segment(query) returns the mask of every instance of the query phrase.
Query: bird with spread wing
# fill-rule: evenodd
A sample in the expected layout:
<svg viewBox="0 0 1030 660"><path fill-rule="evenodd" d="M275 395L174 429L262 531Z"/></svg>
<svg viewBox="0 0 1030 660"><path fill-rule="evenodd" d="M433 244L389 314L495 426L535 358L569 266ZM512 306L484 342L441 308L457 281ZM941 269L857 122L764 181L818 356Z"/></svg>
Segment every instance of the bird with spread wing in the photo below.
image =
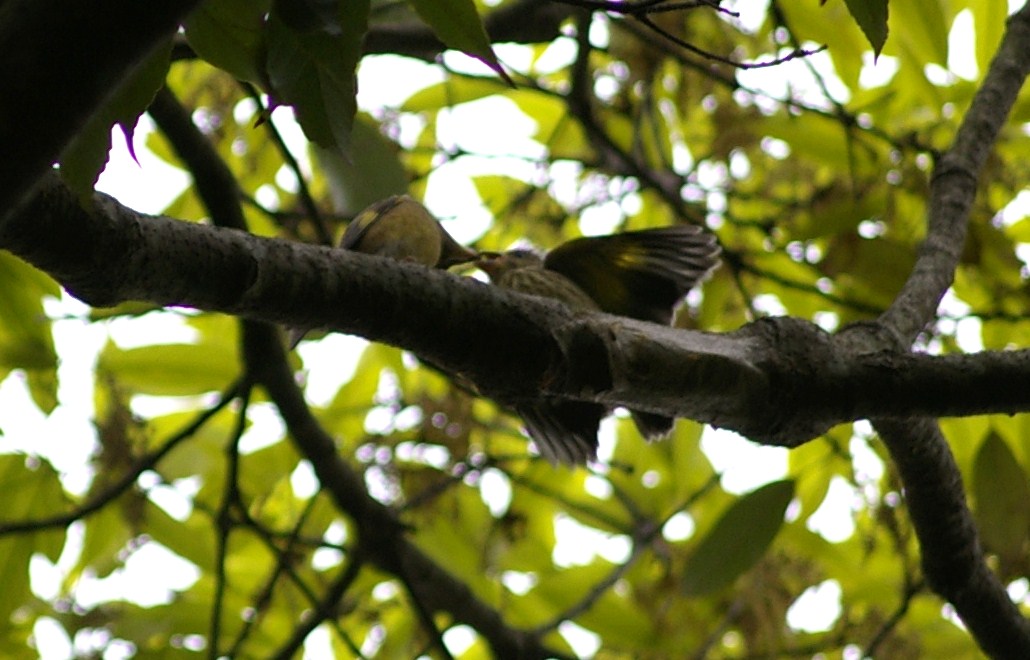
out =
<svg viewBox="0 0 1030 660"><path fill-rule="evenodd" d="M543 255L531 250L519 249L501 253L482 253L475 263L498 287L560 301L574 310L592 312L598 311L666 325L671 323L676 309L688 292L716 267L720 251L714 236L695 226L683 225L571 240ZM552 462L573 465L596 459L598 425L609 411L602 403L545 398L517 405L516 410L542 454ZM654 439L666 436L672 429L673 419L645 411L631 411L635 424L645 438Z"/></svg>

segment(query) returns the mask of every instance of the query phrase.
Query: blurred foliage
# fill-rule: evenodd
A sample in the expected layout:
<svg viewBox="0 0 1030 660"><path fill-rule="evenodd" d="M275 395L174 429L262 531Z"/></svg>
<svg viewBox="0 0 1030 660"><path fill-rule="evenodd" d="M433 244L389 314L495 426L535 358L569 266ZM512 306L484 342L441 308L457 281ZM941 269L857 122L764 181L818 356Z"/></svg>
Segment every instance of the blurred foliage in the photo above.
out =
<svg viewBox="0 0 1030 660"><path fill-rule="evenodd" d="M627 16L594 14L589 55L579 63L573 38L492 49L475 12L496 11L465 0L413 3L208 0L184 25L195 56L169 61L166 47L137 76L162 74L237 177L253 232L316 241L306 195L334 235L365 203L404 190L459 211L451 227L481 218L476 247L496 251L524 239L546 248L583 233L695 221L718 233L726 263L680 311L679 326L725 332L768 312L803 317L830 329L871 317L888 305L907 276L925 226L925 202L934 156L947 147L978 83L949 72L948 34L961 20L975 29L975 66L982 76L1002 34L1006 5L1002 0L895 2L884 27L881 1L771 3L766 13L740 2L740 19L704 7L653 14L652 24L695 49L749 63L769 62L798 48L827 50L765 68L745 68L707 59ZM861 428L842 427L789 453L787 472L744 493L728 491L701 445L704 428L682 419L669 441L647 445L621 417L608 427L600 464L572 471L548 466L527 445L516 418L391 347L361 344L355 365L313 411L377 499L397 509L418 546L515 627L538 630L555 650L586 649L604 658L759 657L977 657L974 645L921 582L916 543L885 450ZM45 617L61 626L83 658L127 642L139 657L198 657L218 624L218 654L260 658L281 647L331 584L352 565L353 529L311 481L308 467L256 393L243 397L235 320L194 314L183 323L193 338L124 348L111 341L100 352L94 379L95 436L70 435L61 442L92 445L89 488L73 492L44 455L0 454L5 503L0 525L37 520L36 530L4 531L0 642L4 657L21 657L34 627ZM934 353L1030 344L1030 302L1024 260L1030 220L1006 208L1029 179L1029 96L1023 95L989 162L952 298L922 344ZM1004 579L1025 587L1028 574L1030 434L1023 416L946 420L942 424L968 484L985 543ZM21 375L36 407L48 414L57 407L57 355L42 301L58 294L54 283L22 263L0 253L0 378ZM415 657L432 647L408 596L393 575L363 566L323 630L338 657ZM397 107L356 107L353 72L362 61L360 39L367 25L406 25L420 16L445 43L488 63L485 69L446 54L424 78L361 81L409 90ZM123 572L142 549L159 545L191 564L197 577L156 603L137 604L113 587L85 603L83 584ZM111 123L133 134L125 113L147 105L134 79L68 154L65 174L87 188L106 151ZM519 134L513 116L533 127L520 145L500 154L454 120L473 116L493 134ZM815 626L787 613L811 588L839 586L840 600L816 606ZM143 322L148 306L92 311L91 324ZM59 560L59 585L31 591L28 565ZM165 209L170 216L199 221L206 213L191 188ZM291 105L310 144L274 132L289 122L279 104ZM824 510L847 532L827 540L813 521ZM153 133L146 147L178 167L164 136ZM474 635L455 657L489 657L485 642ZM848 502L822 508L836 486ZM558 625L568 619L588 633L577 635ZM16 411L1 412L0 430Z"/></svg>

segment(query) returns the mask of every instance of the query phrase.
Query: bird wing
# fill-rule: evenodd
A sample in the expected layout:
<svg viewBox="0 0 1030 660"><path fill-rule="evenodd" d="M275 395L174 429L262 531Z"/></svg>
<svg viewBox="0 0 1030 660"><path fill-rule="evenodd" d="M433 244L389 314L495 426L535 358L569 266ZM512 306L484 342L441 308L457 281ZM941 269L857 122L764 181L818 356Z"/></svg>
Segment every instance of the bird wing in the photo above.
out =
<svg viewBox="0 0 1030 660"><path fill-rule="evenodd" d="M671 322L674 309L690 289L710 273L717 264L720 251L714 236L695 226L683 225L670 227L629 232L607 236L580 238L561 245L546 255L544 264L546 268L565 275L597 302L602 310L610 313L667 325Z"/></svg>
<svg viewBox="0 0 1030 660"><path fill-rule="evenodd" d="M395 195L374 203L363 210L347 225L339 244L340 249L354 249L373 224L402 202L405 196Z"/></svg>

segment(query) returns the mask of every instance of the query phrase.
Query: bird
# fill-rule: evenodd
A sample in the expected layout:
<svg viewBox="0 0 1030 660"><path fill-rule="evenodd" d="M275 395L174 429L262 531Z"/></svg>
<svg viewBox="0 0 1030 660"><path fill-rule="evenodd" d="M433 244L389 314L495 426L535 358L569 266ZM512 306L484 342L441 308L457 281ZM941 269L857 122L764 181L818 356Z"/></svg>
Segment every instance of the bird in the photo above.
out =
<svg viewBox="0 0 1030 660"><path fill-rule="evenodd" d="M442 226L426 207L408 195L394 195L373 204L358 214L345 230L338 247L343 249L419 263L426 266L446 269L452 266L472 261L477 258L477 253L459 244Z"/></svg>
<svg viewBox="0 0 1030 660"><path fill-rule="evenodd" d="M338 248L410 262L418 263L427 267L446 269L459 264L471 262L478 258L478 253L459 244L443 227L424 205L407 195L393 195L370 205L358 214L347 226L338 244ZM289 347L294 349L309 329L295 328L289 332Z"/></svg>
<svg viewBox="0 0 1030 660"><path fill-rule="evenodd" d="M607 313L667 325L671 324L676 308L688 292L718 265L720 249L713 235L693 225L679 225L603 236L579 238L565 243L542 255L531 249L517 249L504 252L482 252L474 264L498 287L560 301L574 311ZM516 410L543 456L555 464L578 465L596 459L598 425L609 410L600 403L547 398L517 405ZM630 411L635 423L644 438L655 439L668 435L675 420L658 414L641 411Z"/></svg>

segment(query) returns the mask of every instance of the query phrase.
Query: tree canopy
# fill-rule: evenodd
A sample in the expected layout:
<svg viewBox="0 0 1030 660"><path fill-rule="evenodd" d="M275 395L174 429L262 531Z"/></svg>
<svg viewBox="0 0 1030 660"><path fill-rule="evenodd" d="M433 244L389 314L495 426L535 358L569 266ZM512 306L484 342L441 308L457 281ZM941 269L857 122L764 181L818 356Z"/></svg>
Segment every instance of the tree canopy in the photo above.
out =
<svg viewBox="0 0 1030 660"><path fill-rule="evenodd" d="M114 0L104 9L68 0L10 0L0 3L0 209L0 382L28 403L0 410L3 586L0 592L0 652L26 658L59 637L76 657L334 657L943 658L1030 656L1030 449L1026 428L1030 408L1029 159L1030 9L995 0L735 2L658 0L407 0ZM525 240L545 250L580 236L692 223L716 234L722 266L685 300L671 328L568 307L489 286L460 268L449 272L329 247L366 205L402 192L421 200L473 249L499 252ZM551 465L531 445L512 406L542 395L620 408L603 428L600 460L576 469ZM94 189L114 139L188 172L192 184L154 217ZM99 579L122 575L141 580L133 561L158 555L193 577L147 603ZM739 490L724 478L759 454L725 455L740 441L786 449L782 474ZM669 439L646 443L624 412L629 407L679 418ZM286 350L281 325L322 328L363 338ZM102 338L86 395L70 385L67 368L90 336ZM55 437L23 437L18 418L48 414ZM61 470L53 448L90 458L76 475ZM71 297L89 305L67 319Z"/></svg>

